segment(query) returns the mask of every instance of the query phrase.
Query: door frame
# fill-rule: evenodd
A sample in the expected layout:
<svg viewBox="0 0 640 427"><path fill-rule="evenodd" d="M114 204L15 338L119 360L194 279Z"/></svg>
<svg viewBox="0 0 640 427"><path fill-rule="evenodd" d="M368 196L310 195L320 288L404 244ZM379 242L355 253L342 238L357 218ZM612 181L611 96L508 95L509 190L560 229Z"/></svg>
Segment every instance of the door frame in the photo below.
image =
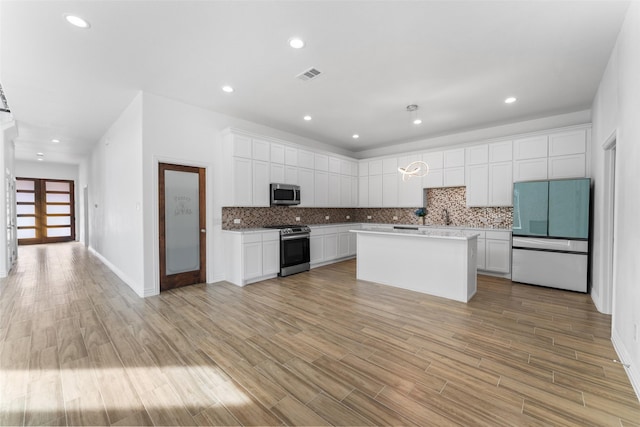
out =
<svg viewBox="0 0 640 427"><path fill-rule="evenodd" d="M616 265L615 250L616 222L615 223L616 200L616 154L617 130L615 130L602 145L604 152L604 184L602 188L604 195L604 203L603 207L604 219L602 253L603 261L601 264L603 271L600 278L602 282L599 308L603 313L610 314L614 312L615 304Z"/></svg>
<svg viewBox="0 0 640 427"><path fill-rule="evenodd" d="M206 281L206 266L207 262L206 249L206 210L206 168L172 163L166 163L162 162L158 164L158 213L159 252L160 260L159 265L160 291L162 291L162 283L164 278L167 291L179 287L198 283L202 283ZM185 272L170 276L165 276L166 268L166 242L164 238L165 219L164 172L168 170L198 174L198 183L199 196L198 205L199 209L198 214L198 220L199 254L200 258L199 262L200 268L191 272Z"/></svg>

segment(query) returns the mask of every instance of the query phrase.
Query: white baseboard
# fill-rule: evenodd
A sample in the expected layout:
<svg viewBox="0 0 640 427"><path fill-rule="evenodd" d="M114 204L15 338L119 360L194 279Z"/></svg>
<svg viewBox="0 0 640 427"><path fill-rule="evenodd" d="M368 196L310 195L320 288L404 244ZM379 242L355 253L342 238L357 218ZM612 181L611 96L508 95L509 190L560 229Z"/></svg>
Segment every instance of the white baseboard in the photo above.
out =
<svg viewBox="0 0 640 427"><path fill-rule="evenodd" d="M613 328L611 339L615 350L618 355L619 359L624 365L625 370L627 374L638 399L640 400L640 372L639 367L634 364L629 353L623 343L621 338Z"/></svg>
<svg viewBox="0 0 640 427"><path fill-rule="evenodd" d="M137 295L141 297L145 297L145 295L138 292L136 288L136 282L129 277L123 272L114 265L107 259L93 248L89 247L89 251L94 255L114 273L130 287Z"/></svg>

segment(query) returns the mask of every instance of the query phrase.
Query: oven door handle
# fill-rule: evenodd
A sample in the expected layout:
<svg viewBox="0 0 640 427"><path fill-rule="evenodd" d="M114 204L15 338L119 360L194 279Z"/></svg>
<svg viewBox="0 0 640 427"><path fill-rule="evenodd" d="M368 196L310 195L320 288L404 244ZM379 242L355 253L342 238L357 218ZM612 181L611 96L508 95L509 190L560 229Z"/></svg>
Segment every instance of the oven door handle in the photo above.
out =
<svg viewBox="0 0 640 427"><path fill-rule="evenodd" d="M296 235L293 235L281 236L281 240L289 240L302 239L306 239L310 237L310 235L308 234L300 234Z"/></svg>

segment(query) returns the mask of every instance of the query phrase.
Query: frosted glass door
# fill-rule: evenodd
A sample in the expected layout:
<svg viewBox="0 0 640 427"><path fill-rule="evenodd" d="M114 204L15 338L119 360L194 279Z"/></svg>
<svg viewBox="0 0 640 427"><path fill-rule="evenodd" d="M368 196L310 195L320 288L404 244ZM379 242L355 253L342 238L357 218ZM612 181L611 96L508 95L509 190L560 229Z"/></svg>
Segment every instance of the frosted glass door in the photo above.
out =
<svg viewBox="0 0 640 427"><path fill-rule="evenodd" d="M159 201L160 287L162 291L206 281L206 177L204 168L171 164L159 163Z"/></svg>
<svg viewBox="0 0 640 427"><path fill-rule="evenodd" d="M166 276L200 269L199 185L199 177L197 173L165 170L165 220L166 242Z"/></svg>
<svg viewBox="0 0 640 427"><path fill-rule="evenodd" d="M513 234L524 236L547 236L548 228L548 181L540 181L538 182L519 182L514 184L513 217Z"/></svg>

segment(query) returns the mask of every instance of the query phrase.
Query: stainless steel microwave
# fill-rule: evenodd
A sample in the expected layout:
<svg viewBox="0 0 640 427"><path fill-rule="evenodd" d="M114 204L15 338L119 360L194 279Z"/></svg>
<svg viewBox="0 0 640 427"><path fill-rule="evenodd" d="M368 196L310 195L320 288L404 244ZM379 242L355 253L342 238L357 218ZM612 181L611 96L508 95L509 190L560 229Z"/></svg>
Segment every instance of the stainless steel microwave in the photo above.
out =
<svg viewBox="0 0 640 427"><path fill-rule="evenodd" d="M288 184L270 183L270 206L285 205L296 205L300 204L300 186Z"/></svg>

